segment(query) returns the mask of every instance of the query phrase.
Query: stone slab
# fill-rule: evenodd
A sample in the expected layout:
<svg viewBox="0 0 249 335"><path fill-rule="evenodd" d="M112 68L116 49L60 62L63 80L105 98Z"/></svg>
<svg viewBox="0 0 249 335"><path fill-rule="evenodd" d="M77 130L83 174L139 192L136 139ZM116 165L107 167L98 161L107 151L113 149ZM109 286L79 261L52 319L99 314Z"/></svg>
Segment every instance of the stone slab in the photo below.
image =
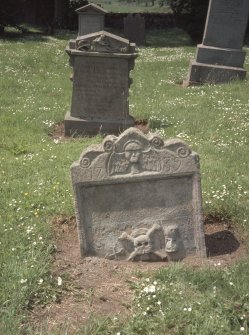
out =
<svg viewBox="0 0 249 335"><path fill-rule="evenodd" d="M81 36L91 33L97 32L100 31L104 29L104 17L107 12L106 10L105 10L101 7L92 3L89 4L84 6L77 9L76 12L78 15L78 35Z"/></svg>
<svg viewBox="0 0 249 335"><path fill-rule="evenodd" d="M226 48L241 49L243 45L244 37L247 25L249 10L249 0L210 0L206 23L203 40L204 45L216 47L221 48Z"/></svg>
<svg viewBox="0 0 249 335"><path fill-rule="evenodd" d="M72 165L71 172L75 198L75 206L81 253L82 257L87 256L96 256L119 260L126 259L132 261L150 261L179 260L189 255L206 256L201 203L201 191L199 161L198 155L190 150L186 143L178 139L163 141L157 134L150 134L146 136L136 128L129 128L118 137L112 136L107 136L101 145L93 145L83 152L79 160Z"/></svg>
<svg viewBox="0 0 249 335"><path fill-rule="evenodd" d="M199 63L193 60L191 63L187 80L184 86L199 84L206 83L224 83L239 79L242 80L246 77L246 70L242 68L233 67L229 67L217 65L205 64Z"/></svg>
<svg viewBox="0 0 249 335"><path fill-rule="evenodd" d="M76 56L74 62L73 87L73 92L71 108L71 116L78 117L85 119L94 118L95 120L102 119L106 117L114 117L117 119L123 119L124 115L126 115L128 110L128 100L129 78L128 63L125 59L115 58L105 58L86 56L84 57Z"/></svg>
<svg viewBox="0 0 249 335"><path fill-rule="evenodd" d="M214 47L206 46L201 44L197 46L196 61L198 63L210 64L242 68L244 64L246 53L245 51L236 49L223 49Z"/></svg>
<svg viewBox="0 0 249 335"><path fill-rule="evenodd" d="M70 115L70 111L65 115L64 122L65 132L65 136L73 136L82 135L80 136L89 135L94 135L99 134L103 135L112 134L119 134L126 129L134 125L134 119L132 116L128 115L126 120L104 119L96 121L97 120L86 120L79 118L74 117Z"/></svg>
<svg viewBox="0 0 249 335"><path fill-rule="evenodd" d="M78 31L78 35L81 36L96 32L103 30L104 30L104 16L102 15L89 15L83 14L85 15L79 14L78 19L78 27L79 25Z"/></svg>
<svg viewBox="0 0 249 335"><path fill-rule="evenodd" d="M136 43L136 45L146 45L145 21L144 17L143 17L139 14L128 14L126 18L124 18L124 34L127 39L132 42Z"/></svg>

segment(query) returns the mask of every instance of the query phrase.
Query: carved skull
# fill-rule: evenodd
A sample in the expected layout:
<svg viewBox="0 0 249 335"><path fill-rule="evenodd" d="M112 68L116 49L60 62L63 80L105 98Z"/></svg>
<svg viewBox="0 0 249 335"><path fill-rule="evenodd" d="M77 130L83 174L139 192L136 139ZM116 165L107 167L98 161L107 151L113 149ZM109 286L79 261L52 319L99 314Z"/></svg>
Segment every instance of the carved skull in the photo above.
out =
<svg viewBox="0 0 249 335"><path fill-rule="evenodd" d="M134 238L134 247L136 254L137 255L141 255L149 253L152 251L152 247L150 239L148 235L141 235L139 236Z"/></svg>
<svg viewBox="0 0 249 335"><path fill-rule="evenodd" d="M166 256L165 252L161 252L162 246L162 236L164 237L163 231L162 227L158 224L154 224L150 229L146 228L142 228L136 229L130 235L125 232L123 232L119 239L120 242L124 248L126 252L130 253L128 260L135 261L160 261L165 260ZM163 250L165 246L165 240L164 243Z"/></svg>

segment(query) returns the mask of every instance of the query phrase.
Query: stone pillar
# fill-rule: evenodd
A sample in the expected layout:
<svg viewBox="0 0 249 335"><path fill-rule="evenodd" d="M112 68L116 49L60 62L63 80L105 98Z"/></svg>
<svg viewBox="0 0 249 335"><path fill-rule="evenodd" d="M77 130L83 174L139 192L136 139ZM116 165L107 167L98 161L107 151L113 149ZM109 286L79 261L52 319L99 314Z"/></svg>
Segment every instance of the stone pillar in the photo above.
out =
<svg viewBox="0 0 249 335"><path fill-rule="evenodd" d="M198 45L195 60L191 61L188 77L184 84L186 85L206 83L217 83L228 82L235 79L244 79L246 75L246 71L243 67L246 53L242 49L248 19L249 7L249 0L210 0L203 40L202 44Z"/></svg>

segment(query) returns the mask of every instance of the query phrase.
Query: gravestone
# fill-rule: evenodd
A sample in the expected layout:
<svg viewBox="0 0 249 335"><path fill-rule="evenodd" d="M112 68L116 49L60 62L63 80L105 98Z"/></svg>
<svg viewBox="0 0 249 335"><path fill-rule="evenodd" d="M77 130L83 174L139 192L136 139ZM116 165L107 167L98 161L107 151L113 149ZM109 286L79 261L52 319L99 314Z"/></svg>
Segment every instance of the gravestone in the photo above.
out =
<svg viewBox="0 0 249 335"><path fill-rule="evenodd" d="M248 19L249 7L249 0L210 0L203 40L202 44L197 46L196 58L191 62L188 77L184 85L203 83L213 83L228 82L235 79L244 79L246 75L246 71L243 67L246 53L242 49Z"/></svg>
<svg viewBox="0 0 249 335"><path fill-rule="evenodd" d="M111 135L107 136L100 145L90 146L71 167L71 173L75 199L75 207L81 253L82 257L87 256L97 256L109 259L137 261L156 261L171 260L178 261L189 255L206 256L206 252L203 229L199 159L198 155L190 150L186 143L178 139L164 141L157 134L150 134L146 136L139 130L135 128L129 128L118 137Z"/></svg>
<svg viewBox="0 0 249 335"><path fill-rule="evenodd" d="M112 133L117 133L133 125L134 121L133 117L129 115L129 105L128 101L129 87L132 81L129 77L129 72L134 66L134 60L138 55L135 51L135 44L131 44L128 40L122 38L104 31L103 31L79 37L74 41L70 41L69 46L66 50L70 57L70 64L73 68L73 87L71 108L71 112L66 114L64 122L65 126L65 135L67 136L75 134L92 135L99 133L105 134Z"/></svg>
<svg viewBox="0 0 249 335"><path fill-rule="evenodd" d="M137 43L135 44L137 45L145 45L146 43L145 30L145 19L139 14L128 14L124 19L124 34L127 39L131 42Z"/></svg>
<svg viewBox="0 0 249 335"><path fill-rule="evenodd" d="M104 30L104 17L107 12L106 10L105 10L101 7L92 3L89 4L77 9L76 12L78 15L78 35L81 36L92 33Z"/></svg>

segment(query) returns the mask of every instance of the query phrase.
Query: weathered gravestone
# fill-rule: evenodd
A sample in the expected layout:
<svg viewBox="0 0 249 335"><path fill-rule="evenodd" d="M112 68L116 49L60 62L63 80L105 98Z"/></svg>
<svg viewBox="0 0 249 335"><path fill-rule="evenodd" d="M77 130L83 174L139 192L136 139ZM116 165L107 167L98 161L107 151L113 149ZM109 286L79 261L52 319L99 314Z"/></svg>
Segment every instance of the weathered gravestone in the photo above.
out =
<svg viewBox="0 0 249 335"><path fill-rule="evenodd" d="M65 125L65 135L80 134L96 134L100 132L104 134L112 133L117 133L133 125L135 120L129 114L129 105L128 101L129 87L132 81L129 77L129 72L134 66L134 60L138 55L135 51L135 44L131 44L128 40L122 38L104 31L99 32L79 37L75 41L71 41L66 51L70 57L70 63L73 68L73 90L72 97L71 112L66 114L64 123Z"/></svg>
<svg viewBox="0 0 249 335"><path fill-rule="evenodd" d="M249 0L210 0L203 40L202 44L198 45L197 48L196 59L191 62L188 77L184 85L203 83L213 83L228 82L235 79L245 79L246 71L243 67L246 53L242 49L248 19L249 7Z"/></svg>
<svg viewBox="0 0 249 335"><path fill-rule="evenodd" d="M101 7L92 3L77 9L76 12L78 15L78 35L81 36L99 31L104 30L104 17L107 12L106 10L105 10Z"/></svg>
<svg viewBox="0 0 249 335"><path fill-rule="evenodd" d="M128 16L124 18L124 34L127 39L131 42L133 42L137 44L138 45L145 45L146 43L145 30L145 19L139 14L128 14Z"/></svg>
<svg viewBox="0 0 249 335"><path fill-rule="evenodd" d="M75 198L76 214L81 252L82 256L96 256L119 260L124 259L135 261L148 261L179 260L188 255L206 256L202 216L199 159L198 155L190 150L186 143L178 139L163 141L158 135L152 134L146 136L136 128L129 128L118 137L111 135L107 136L101 145L93 145L83 152L79 160L72 165L71 172Z"/></svg>

